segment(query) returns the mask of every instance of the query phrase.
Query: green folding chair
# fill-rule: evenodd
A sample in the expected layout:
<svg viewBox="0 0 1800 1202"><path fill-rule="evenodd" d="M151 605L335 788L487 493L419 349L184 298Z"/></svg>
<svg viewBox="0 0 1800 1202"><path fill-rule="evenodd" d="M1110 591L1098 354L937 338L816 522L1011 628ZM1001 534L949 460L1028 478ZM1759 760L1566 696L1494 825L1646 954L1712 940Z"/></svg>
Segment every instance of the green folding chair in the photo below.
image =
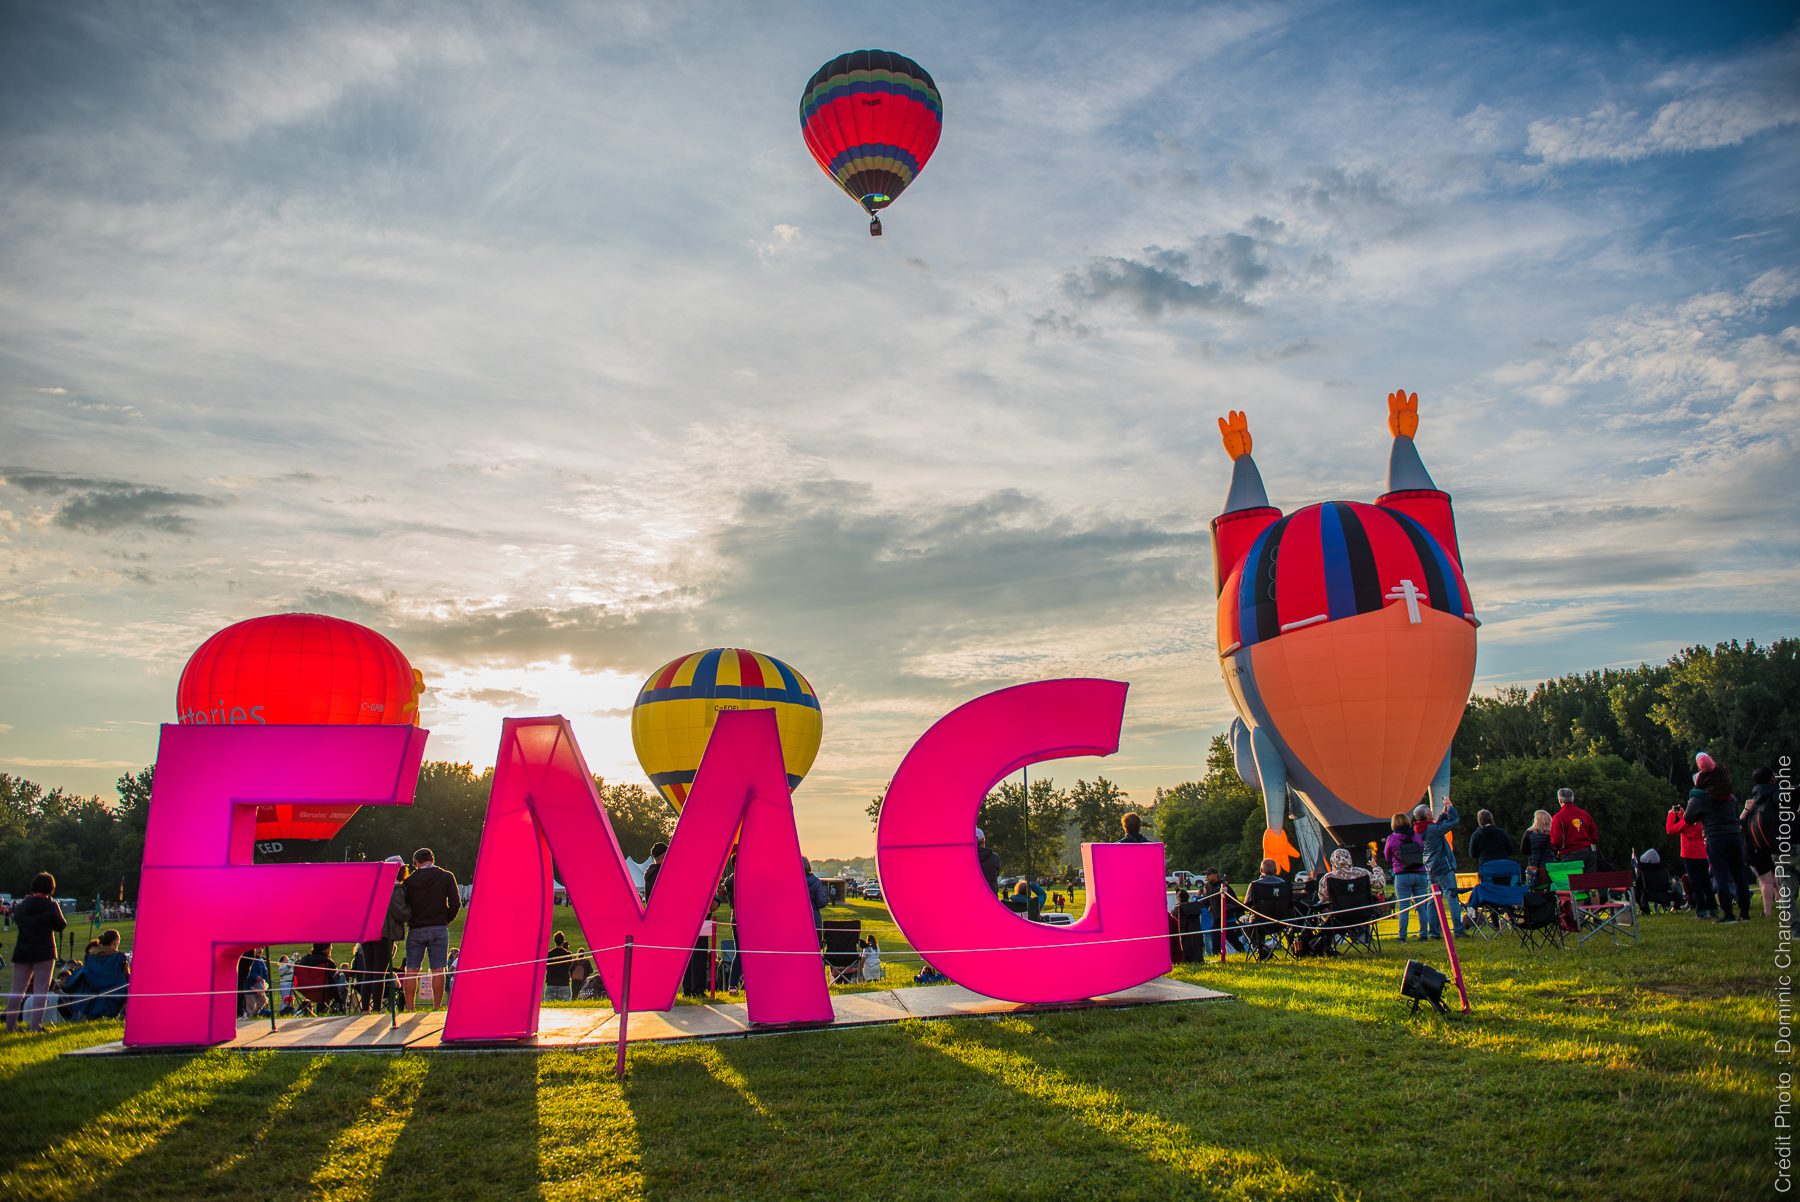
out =
<svg viewBox="0 0 1800 1202"><path fill-rule="evenodd" d="M1570 893L1573 904L1578 904L1585 898L1585 894L1577 894L1570 888L1570 881L1573 876L1589 871L1583 861L1566 861L1546 863L1545 869L1551 883L1551 892L1556 893Z"/></svg>

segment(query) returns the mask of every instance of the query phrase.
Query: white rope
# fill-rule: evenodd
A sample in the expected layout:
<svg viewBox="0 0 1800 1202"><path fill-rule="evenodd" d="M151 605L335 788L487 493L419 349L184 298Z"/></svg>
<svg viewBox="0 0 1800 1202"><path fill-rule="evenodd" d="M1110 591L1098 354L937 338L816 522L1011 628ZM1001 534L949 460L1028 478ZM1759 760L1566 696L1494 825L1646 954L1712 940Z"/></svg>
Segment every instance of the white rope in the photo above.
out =
<svg viewBox="0 0 1800 1202"><path fill-rule="evenodd" d="M876 947L883 960L916 960L928 962L933 957L1002 952L1020 952L1209 937L1243 933L1266 923L1307 931L1326 930L1336 933L1361 929L1432 903L1432 897L1423 897L1407 905L1364 922L1326 925L1319 920L1329 916L1386 906L1386 902L1313 913L1308 922L1293 922L1267 916L1238 900L1240 909L1259 918L1259 923L1242 922L1219 928L1097 939L1075 939L1051 945L1033 944L921 950L913 948L890 951ZM111 990L104 994L64 994L60 997L85 999L112 996L131 998L168 997L191 997L274 993L278 985L271 981L260 987L207 990L147 992ZM346 971L345 987L353 989L439 972L422 966L418 969L395 968L386 973L352 969ZM522 960L441 970L450 980L468 974L549 965L549 955ZM735 957L784 955L821 958L829 953L815 949L748 949L736 948ZM692 945L661 945L632 940L633 950L691 953L700 949ZM624 951L623 942L589 949L588 956ZM1222 896L1221 890L1190 900L1209 901ZM713 920L717 926L735 928L737 924L730 920ZM290 980L285 997L296 993ZM329 983L318 988L337 988ZM846 956L853 954L847 951L835 954Z"/></svg>

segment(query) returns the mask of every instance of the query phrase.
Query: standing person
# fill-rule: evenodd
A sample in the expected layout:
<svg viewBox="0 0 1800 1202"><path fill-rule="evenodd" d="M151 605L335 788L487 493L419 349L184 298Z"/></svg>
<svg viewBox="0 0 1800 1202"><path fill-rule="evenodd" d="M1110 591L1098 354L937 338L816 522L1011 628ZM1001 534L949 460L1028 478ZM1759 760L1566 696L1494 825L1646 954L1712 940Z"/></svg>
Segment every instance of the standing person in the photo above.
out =
<svg viewBox="0 0 1800 1202"><path fill-rule="evenodd" d="M1748 866L1759 882L1764 917L1773 916L1776 908L1775 856L1777 848L1778 805L1772 770L1767 767L1758 767L1753 774L1753 788L1740 816Z"/></svg>
<svg viewBox="0 0 1800 1202"><path fill-rule="evenodd" d="M411 868L398 856L390 856L384 862L399 865L395 883L391 891L387 910L379 938L361 943L357 959L357 989L361 1011L367 1013L377 1011L387 1005L389 982L392 974L394 945L406 939L409 914L404 885Z"/></svg>
<svg viewBox="0 0 1800 1202"><path fill-rule="evenodd" d="M1443 810L1437 819L1431 820L1429 806L1421 805L1415 811L1415 829L1424 841L1426 869L1431 885L1440 890L1456 934L1462 936L1467 934L1456 878L1457 858L1448 838L1460 821L1452 802L1446 800Z"/></svg>
<svg viewBox="0 0 1800 1202"><path fill-rule="evenodd" d="M279 959L276 970L279 1004L278 1013L285 1016L294 1012L294 976L295 970L292 954L283 954Z"/></svg>
<svg viewBox="0 0 1800 1202"><path fill-rule="evenodd" d="M572 997L579 997L591 969L586 946L576 950L569 972L569 985Z"/></svg>
<svg viewBox="0 0 1800 1202"><path fill-rule="evenodd" d="M999 878L1002 866L998 853L987 846L984 831L977 826L975 833L979 865L987 884L991 895L999 895Z"/></svg>
<svg viewBox="0 0 1800 1202"><path fill-rule="evenodd" d="M1391 820L1391 832L1383 846L1383 853L1393 874L1399 941L1405 943L1410 918L1417 913L1420 942L1436 937L1438 929L1435 907L1429 904L1429 878L1425 869L1423 840L1413 828L1413 823L1405 813L1395 813Z"/></svg>
<svg viewBox="0 0 1800 1202"><path fill-rule="evenodd" d="M654 885L669 849L668 843L659 841L650 848L650 863L645 870L644 889L644 897L647 905Z"/></svg>
<svg viewBox="0 0 1800 1202"><path fill-rule="evenodd" d="M568 1001L572 999L571 981L575 955L567 945L566 935L561 931L555 931L553 937L553 943L546 956L544 1001Z"/></svg>
<svg viewBox="0 0 1800 1202"><path fill-rule="evenodd" d="M1560 861L1581 861L1584 872L1595 872L1598 864L1597 841L1597 824L1589 813L1575 804L1575 793L1570 787L1559 788L1557 796L1559 807L1551 822L1551 844Z"/></svg>
<svg viewBox="0 0 1800 1202"><path fill-rule="evenodd" d="M5 1013L5 1028L15 1034L22 1017L32 1032L41 1031L44 1024L49 990L56 965L57 935L67 928L67 920L53 896L56 886L55 877L47 871L36 874L32 881L29 895L16 904L13 916L19 931L13 952L12 987Z"/></svg>
<svg viewBox="0 0 1800 1202"><path fill-rule="evenodd" d="M1201 925L1207 956L1218 955L1221 933L1239 950L1247 950L1244 941L1245 936L1236 922L1242 913L1242 904L1232 888L1216 867L1208 867L1204 873L1204 884L1200 897L1194 900L1202 905ZM1223 920L1223 931L1221 932L1221 916Z"/></svg>
<svg viewBox="0 0 1800 1202"><path fill-rule="evenodd" d="M1735 922L1733 903L1735 898L1744 921L1750 918L1748 872L1740 823L1738 802L1733 792L1728 771L1702 751L1696 757L1697 771L1684 815L1687 821L1698 821L1703 825L1709 865L1720 911L1717 923Z"/></svg>
<svg viewBox="0 0 1800 1202"><path fill-rule="evenodd" d="M1685 815L1685 806L1679 803L1670 807L1665 822L1666 833L1679 836L1679 855L1686 877L1689 902L1696 919L1702 920L1717 917L1717 903L1712 884L1703 824L1688 821Z"/></svg>
<svg viewBox="0 0 1800 1202"><path fill-rule="evenodd" d="M1477 812L1477 829L1470 839L1468 847L1469 853L1478 865L1489 860L1511 858L1515 850L1511 837L1495 824L1491 811L1484 809Z"/></svg>
<svg viewBox="0 0 1800 1202"><path fill-rule="evenodd" d="M460 892L454 874L436 865L433 850L422 847L415 852L412 860L413 870L404 883L406 906L409 913L403 984L405 1007L410 1011L414 1006L418 985L417 969L429 958L433 1010L444 1004L449 942L448 926L461 908Z"/></svg>
<svg viewBox="0 0 1800 1202"><path fill-rule="evenodd" d="M1121 821L1124 833L1119 842L1124 843L1143 843L1151 841L1141 832L1142 819L1136 812L1128 812L1122 816Z"/></svg>
<svg viewBox="0 0 1800 1202"><path fill-rule="evenodd" d="M1526 884L1535 886L1545 884L1545 868L1554 852L1551 837L1552 817L1549 812L1542 809L1535 811L1532 823L1522 836L1520 842L1521 858L1525 860Z"/></svg>
<svg viewBox="0 0 1800 1202"><path fill-rule="evenodd" d="M809 901L814 912L815 926L821 948L823 945L823 926L822 911L829 904L830 898L828 889L814 871L809 861L803 857L802 862Z"/></svg>

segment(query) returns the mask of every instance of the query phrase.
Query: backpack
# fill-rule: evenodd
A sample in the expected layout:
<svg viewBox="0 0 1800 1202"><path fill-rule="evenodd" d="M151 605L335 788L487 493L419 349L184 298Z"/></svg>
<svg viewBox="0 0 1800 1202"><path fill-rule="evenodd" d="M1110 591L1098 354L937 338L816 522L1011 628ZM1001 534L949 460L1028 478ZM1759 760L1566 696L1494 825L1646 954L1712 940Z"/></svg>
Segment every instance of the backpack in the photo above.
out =
<svg viewBox="0 0 1800 1202"><path fill-rule="evenodd" d="M1398 871L1410 873L1425 873L1425 859L1423 843L1414 835L1404 835L1395 853L1399 864Z"/></svg>

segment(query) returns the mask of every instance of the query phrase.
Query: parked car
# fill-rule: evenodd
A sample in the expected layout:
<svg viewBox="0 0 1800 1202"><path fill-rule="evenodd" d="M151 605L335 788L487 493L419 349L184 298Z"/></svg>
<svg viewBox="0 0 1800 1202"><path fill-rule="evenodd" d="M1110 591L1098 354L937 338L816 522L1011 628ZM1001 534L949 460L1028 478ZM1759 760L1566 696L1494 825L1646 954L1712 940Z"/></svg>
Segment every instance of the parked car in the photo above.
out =
<svg viewBox="0 0 1800 1202"><path fill-rule="evenodd" d="M882 891L878 882L871 881L863 886L861 892L862 897L869 900L882 900Z"/></svg>

